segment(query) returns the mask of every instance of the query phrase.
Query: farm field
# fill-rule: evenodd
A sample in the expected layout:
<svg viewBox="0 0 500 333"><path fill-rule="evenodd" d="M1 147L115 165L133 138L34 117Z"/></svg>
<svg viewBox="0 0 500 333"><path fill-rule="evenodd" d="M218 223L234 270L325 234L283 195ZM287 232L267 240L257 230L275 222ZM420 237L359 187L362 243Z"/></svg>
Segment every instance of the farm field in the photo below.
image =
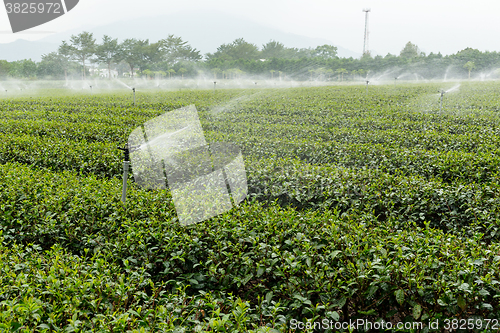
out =
<svg viewBox="0 0 500 333"><path fill-rule="evenodd" d="M138 92L135 107L129 90L94 94L52 89L40 90L33 96L27 91L0 100L0 328L6 332L303 332L291 323L338 322L360 319L390 322L423 322L468 319L477 320L477 332L494 328L487 319L500 319L500 102L498 82L462 82L457 90L444 95L442 111L439 104L439 90L453 88L455 82L360 86L339 86L280 89L151 91ZM116 148L125 144L131 131L153 117L189 105L196 105L208 142L231 142L242 148L248 179L248 197L240 206L207 221L186 227L179 225L169 190L149 191L137 187L130 176L127 205L121 203L122 152Z"/></svg>

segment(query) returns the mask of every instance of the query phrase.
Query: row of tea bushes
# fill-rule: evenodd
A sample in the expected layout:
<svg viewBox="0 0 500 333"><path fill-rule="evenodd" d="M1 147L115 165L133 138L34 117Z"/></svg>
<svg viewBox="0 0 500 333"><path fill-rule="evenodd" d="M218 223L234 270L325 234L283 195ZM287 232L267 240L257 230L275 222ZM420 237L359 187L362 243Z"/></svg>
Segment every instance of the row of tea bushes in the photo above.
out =
<svg viewBox="0 0 500 333"><path fill-rule="evenodd" d="M166 297L175 297L175 288L180 288L196 299L205 297L209 294L224 295L225 302L233 301L234 309L223 307L222 313L235 313L237 307L244 307L250 315L262 310L263 299L267 300L265 312L269 314L275 305L283 309L270 320L247 317L248 327L277 323L287 324L292 318L344 320L356 318L423 320L467 315L488 318L498 316L500 244L484 242L482 233L476 232L466 236L447 234L423 219L421 225L412 223L403 224L391 215L382 222L364 209L342 213L336 209L299 212L294 209L248 202L227 213L203 223L186 227L178 226L168 192L147 192L132 188L128 205L124 208L118 200L120 184L118 180L102 180L91 177L82 178L75 174L33 170L23 165L9 164L0 167L2 231L5 243L15 247L12 253L21 252L14 244L26 246L31 243L39 250L55 251L52 247L62 247L71 259L63 276L85 279L82 266L93 265L93 255L111 268L98 274L99 279L118 281L123 291L120 302L145 307L156 304L153 313L159 309L161 301L156 300L154 290L164 290ZM128 295L138 292L136 282L130 280L136 271L139 278L147 278L150 287L144 286L145 298ZM96 291L89 298L116 306L117 300L107 300L108 294ZM200 322L208 325L216 310L208 305L201 308L206 317ZM2 294L7 303L18 298L12 290ZM67 307L88 306L74 297ZM81 314L70 320L89 323L85 316ZM60 316L69 323L68 310ZM194 326L197 321L191 318L185 320ZM60 298L70 297L68 288ZM26 285L36 285L31 279ZM47 316L51 310L41 310ZM236 304L238 297L244 301Z"/></svg>
<svg viewBox="0 0 500 333"><path fill-rule="evenodd" d="M5 243L0 231L0 330L7 332L140 332L219 331L225 330L256 333L273 332L285 327L284 308L274 301L263 300L259 307L254 307L237 297L223 293L199 293L195 296L186 295L186 287L179 287L172 290L154 284L143 268L133 269L123 269L108 256L98 253L88 253L84 256L75 256L57 245L44 251L36 243L22 246ZM271 324L264 327L266 321Z"/></svg>

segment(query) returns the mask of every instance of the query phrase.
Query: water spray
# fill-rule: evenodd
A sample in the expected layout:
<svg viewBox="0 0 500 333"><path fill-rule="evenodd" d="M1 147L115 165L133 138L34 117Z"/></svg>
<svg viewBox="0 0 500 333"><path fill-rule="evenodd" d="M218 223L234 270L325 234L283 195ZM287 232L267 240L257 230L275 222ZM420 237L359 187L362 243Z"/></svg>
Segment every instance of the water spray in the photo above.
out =
<svg viewBox="0 0 500 333"><path fill-rule="evenodd" d="M440 95L440 110L442 113L443 103L443 98L444 94L455 91L455 90L459 89L460 85L461 84L458 84L453 87L445 91L444 89L443 89L439 91Z"/></svg>
<svg viewBox="0 0 500 333"><path fill-rule="evenodd" d="M445 93L444 89L443 91L442 89L440 92L440 112L442 112L443 102L443 97Z"/></svg>

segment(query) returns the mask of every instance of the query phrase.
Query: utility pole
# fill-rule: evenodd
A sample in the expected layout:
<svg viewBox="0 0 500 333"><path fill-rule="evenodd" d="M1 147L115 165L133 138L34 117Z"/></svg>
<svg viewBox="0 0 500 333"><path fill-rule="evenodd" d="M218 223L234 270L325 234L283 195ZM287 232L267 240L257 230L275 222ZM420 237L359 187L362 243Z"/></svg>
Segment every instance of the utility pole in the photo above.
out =
<svg viewBox="0 0 500 333"><path fill-rule="evenodd" d="M368 46L368 34L369 36L368 27L368 13L372 10L370 9L363 9L363 12L365 12L365 29L364 38L363 55L369 53Z"/></svg>

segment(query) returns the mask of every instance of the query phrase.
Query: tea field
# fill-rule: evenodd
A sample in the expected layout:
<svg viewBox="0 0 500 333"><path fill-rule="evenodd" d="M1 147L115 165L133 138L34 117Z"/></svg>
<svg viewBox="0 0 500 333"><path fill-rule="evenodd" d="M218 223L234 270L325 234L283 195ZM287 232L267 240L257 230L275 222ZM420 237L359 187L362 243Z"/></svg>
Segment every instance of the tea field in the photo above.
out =
<svg viewBox="0 0 500 333"><path fill-rule="evenodd" d="M500 319L500 82L463 82L457 91L446 94L440 111L438 89L449 89L454 83L436 83L369 86L338 86L284 89L157 91L138 92L135 107L130 92L75 93L54 89L2 97L0 106L0 330L10 332L275 332L314 331L291 323L345 322L362 318L374 322L422 322L427 332L429 321L440 320L442 330L446 319L474 319L476 331L490 330L487 319ZM197 107L208 142L235 142L244 154L249 190L248 198L239 206L207 221L186 227L179 225L169 190L150 191L139 188L130 177L127 205L121 204L122 147L132 130L159 114L193 104Z"/></svg>

